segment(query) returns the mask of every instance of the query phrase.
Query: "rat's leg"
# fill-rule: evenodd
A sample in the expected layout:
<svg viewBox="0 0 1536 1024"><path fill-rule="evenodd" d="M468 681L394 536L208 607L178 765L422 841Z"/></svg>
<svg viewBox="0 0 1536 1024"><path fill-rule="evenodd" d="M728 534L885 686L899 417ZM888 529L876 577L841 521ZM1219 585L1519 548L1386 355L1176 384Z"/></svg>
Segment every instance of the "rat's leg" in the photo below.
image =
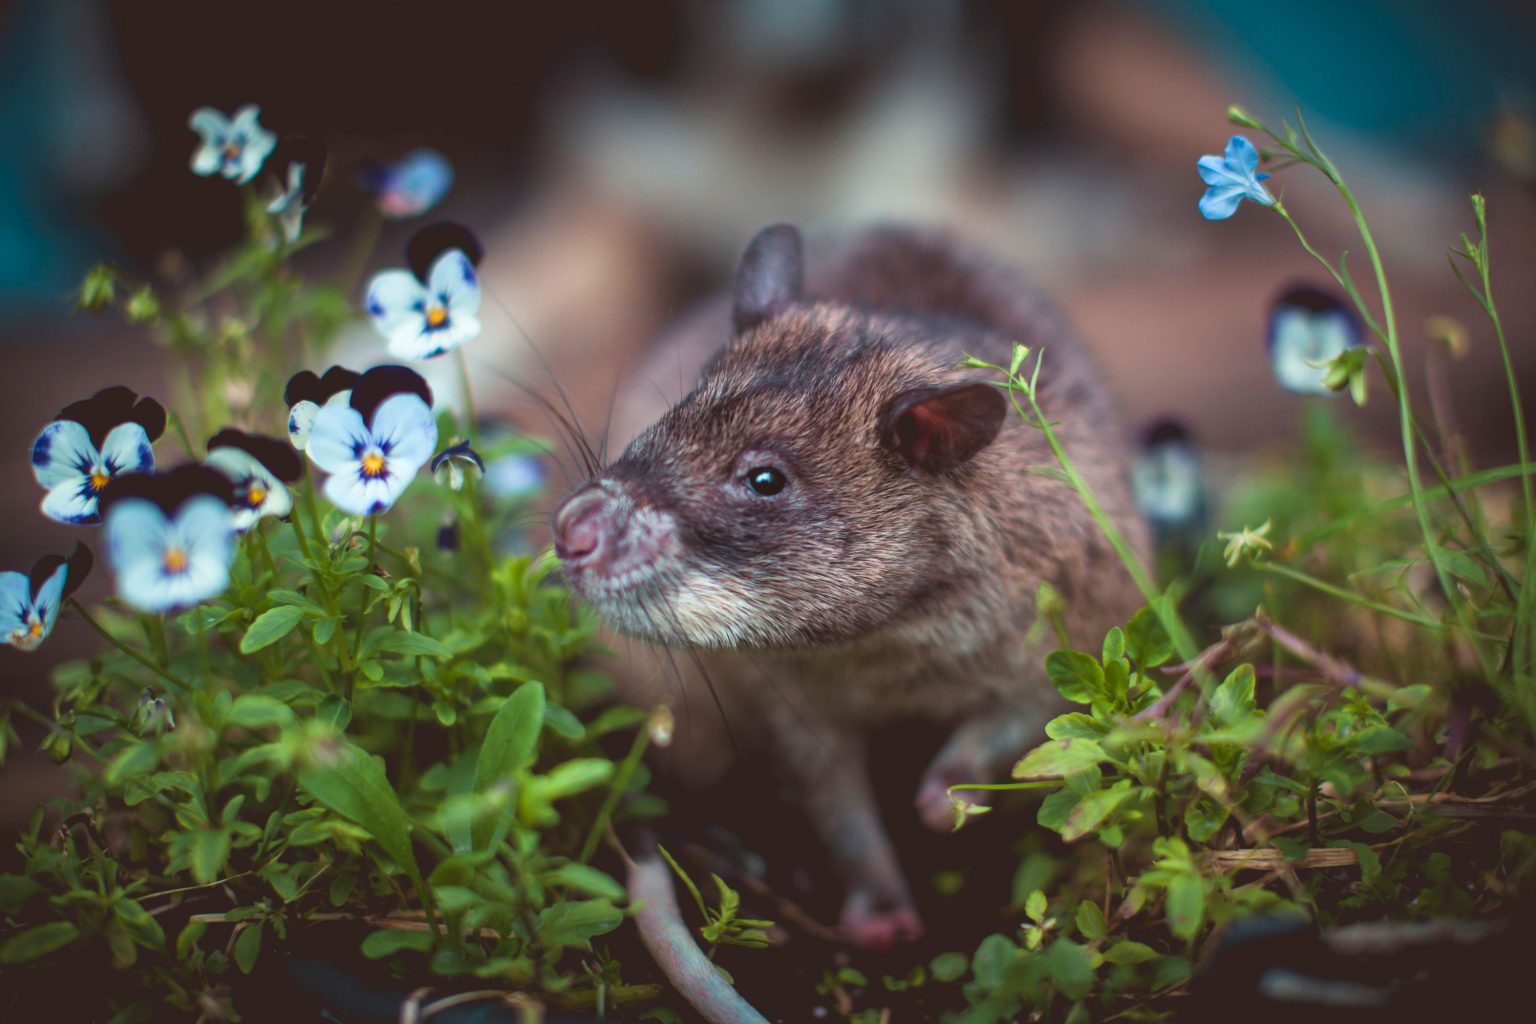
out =
<svg viewBox="0 0 1536 1024"><path fill-rule="evenodd" d="M923 930L900 867L880 819L864 761L864 745L857 736L827 729L810 735L801 727L790 742L784 743L785 763L796 778L815 829L832 855L848 891L840 914L840 925L855 944L880 949L918 938Z"/></svg>
<svg viewBox="0 0 1536 1024"><path fill-rule="evenodd" d="M1041 709L1016 707L990 710L962 723L952 734L923 775L915 801L919 815L926 825L937 831L951 831L955 820L954 805L947 791L950 786L967 783L992 783L1003 775L1004 768L1023 754L1043 733L1043 726L1048 717ZM969 803L983 805L990 804L991 793L983 789L958 793Z"/></svg>

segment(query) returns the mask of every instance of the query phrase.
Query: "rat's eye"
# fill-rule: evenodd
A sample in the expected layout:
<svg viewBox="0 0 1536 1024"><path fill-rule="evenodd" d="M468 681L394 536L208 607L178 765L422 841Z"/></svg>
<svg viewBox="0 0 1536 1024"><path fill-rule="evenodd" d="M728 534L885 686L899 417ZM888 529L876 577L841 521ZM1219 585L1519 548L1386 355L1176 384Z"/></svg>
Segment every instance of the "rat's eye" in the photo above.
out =
<svg viewBox="0 0 1536 1024"><path fill-rule="evenodd" d="M747 484L758 494L764 496L774 496L784 490L788 482L786 475L776 467L760 466L748 470L745 477Z"/></svg>

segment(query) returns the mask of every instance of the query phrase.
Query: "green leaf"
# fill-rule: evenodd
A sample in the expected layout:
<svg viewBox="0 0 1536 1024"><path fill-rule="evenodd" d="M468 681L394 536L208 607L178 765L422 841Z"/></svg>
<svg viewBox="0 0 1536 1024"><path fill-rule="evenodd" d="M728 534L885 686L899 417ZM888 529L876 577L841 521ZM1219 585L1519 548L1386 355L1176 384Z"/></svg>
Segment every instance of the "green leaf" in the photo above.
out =
<svg viewBox="0 0 1536 1024"><path fill-rule="evenodd" d="M1046 659L1047 674L1053 684L1063 697L1077 703L1090 704L1095 696L1104 691L1104 673L1098 662L1089 655L1071 649L1062 649L1052 652Z"/></svg>
<svg viewBox="0 0 1536 1024"><path fill-rule="evenodd" d="M79 935L79 928L71 921L55 921L13 935L0 948L0 963L8 964L26 962L36 959L72 943Z"/></svg>
<svg viewBox="0 0 1536 1024"><path fill-rule="evenodd" d="M540 912L536 919L536 930L543 943L552 946L581 946L594 937L615 930L623 920L622 912L606 900L590 900L556 904Z"/></svg>
<svg viewBox="0 0 1536 1024"><path fill-rule="evenodd" d="M1229 674L1223 682L1216 687L1211 699L1211 711L1214 718L1223 725L1234 725L1248 718L1255 710L1255 672L1253 666L1245 663L1240 665Z"/></svg>
<svg viewBox="0 0 1536 1024"><path fill-rule="evenodd" d="M149 774L158 764L160 756L158 744L150 739L128 745L116 755L104 772L104 777L108 784L114 786L123 785L128 778Z"/></svg>
<svg viewBox="0 0 1536 1024"><path fill-rule="evenodd" d="M1047 898L1043 890L1034 890L1028 897L1025 904L1025 914L1032 921L1038 924L1043 921L1047 908Z"/></svg>
<svg viewBox="0 0 1536 1024"><path fill-rule="evenodd" d="M249 654L264 648L284 637L295 628L304 617L305 609L294 605L280 605L261 614L253 621L240 642L239 649L242 654Z"/></svg>
<svg viewBox="0 0 1536 1024"><path fill-rule="evenodd" d="M385 773L382 760L371 756L348 741L339 738L325 757L316 759L298 772L299 785L321 805L368 831L397 865L404 870L419 890L425 887L409 840L410 823Z"/></svg>
<svg viewBox="0 0 1536 1024"><path fill-rule="evenodd" d="M361 951L367 959L381 959L403 951L428 952L432 945L432 937L429 932L386 929L370 933L361 944Z"/></svg>
<svg viewBox="0 0 1536 1024"><path fill-rule="evenodd" d="M1043 827L1058 832L1065 827L1068 815L1081 798L1081 794L1064 788L1051 794L1044 799L1037 814L1037 823Z"/></svg>
<svg viewBox="0 0 1536 1024"><path fill-rule="evenodd" d="M1125 639L1123 631L1117 626L1110 629L1106 635L1102 649L1101 661L1104 665L1117 660L1125 653Z"/></svg>
<svg viewBox="0 0 1536 1024"><path fill-rule="evenodd" d="M1197 843L1204 843L1211 839L1220 829L1227 819L1229 813L1210 797L1202 795L1187 806L1184 817L1185 826L1191 840Z"/></svg>
<svg viewBox="0 0 1536 1024"><path fill-rule="evenodd" d="M228 857L231 838L227 830L220 828L201 830L195 834L192 845L191 864L194 879L200 884L207 884L216 880Z"/></svg>
<svg viewBox="0 0 1536 1024"><path fill-rule="evenodd" d="M1167 887L1166 914L1170 931L1176 936L1190 942L1198 935L1204 920L1205 904L1205 892L1203 880L1199 876L1183 873L1172 876Z"/></svg>
<svg viewBox="0 0 1536 1024"><path fill-rule="evenodd" d="M275 726L281 727L291 724L295 717L291 708L283 702L272 697L253 694L242 694L234 700L225 717L227 724L247 729Z"/></svg>
<svg viewBox="0 0 1536 1024"><path fill-rule="evenodd" d="M1087 995L1092 986L1094 978L1094 963L1086 949L1076 943L1064 938L1058 938L1045 952L1046 963L1057 990L1074 1001Z"/></svg>
<svg viewBox="0 0 1536 1024"><path fill-rule="evenodd" d="M1079 903L1075 917L1078 932L1083 938L1093 941L1104 940L1107 936L1107 925L1102 911L1099 906L1090 900L1086 899Z"/></svg>
<svg viewBox="0 0 1536 1024"><path fill-rule="evenodd" d="M1350 747L1356 752L1366 754L1375 754L1393 752L1411 749L1414 745L1412 739L1397 729L1384 725L1376 725L1364 729L1350 739Z"/></svg>
<svg viewBox="0 0 1536 1024"><path fill-rule="evenodd" d="M1065 776L1076 770L1098 764L1110 758L1094 740L1075 738L1068 738L1049 741L1034 749L1014 766L1012 776L1016 779L1044 778Z"/></svg>
<svg viewBox="0 0 1536 1024"><path fill-rule="evenodd" d="M371 652L365 649L364 657L372 653L394 653L409 656L419 656L437 659L445 659L451 657L452 652L442 641L424 634L399 630L391 630L378 639Z"/></svg>
<svg viewBox="0 0 1536 1024"><path fill-rule="evenodd" d="M1074 841L1095 830L1133 791L1128 782L1123 782L1108 790L1101 790L1084 795L1067 815L1066 820L1060 832L1065 841Z"/></svg>
<svg viewBox="0 0 1536 1024"><path fill-rule="evenodd" d="M1114 964L1132 964L1141 963L1157 959L1159 955L1156 950L1145 944L1130 940L1126 940L1117 943L1106 950L1104 956L1107 961Z"/></svg>
<svg viewBox="0 0 1536 1024"><path fill-rule="evenodd" d="M528 766L535 756L538 734L544 718L545 696L542 684L536 681L523 684L506 699L493 717L476 760L473 787L474 792L484 794L504 780L510 781L518 771ZM475 821L472 832L475 848L483 848L494 831L494 821L483 817Z"/></svg>
<svg viewBox="0 0 1536 1024"><path fill-rule="evenodd" d="M1110 732L1110 727L1087 714L1080 712L1072 712L1058 716L1047 724L1045 730L1047 736L1052 739L1071 739L1075 738L1096 740Z"/></svg>
<svg viewBox="0 0 1536 1024"><path fill-rule="evenodd" d="M615 769L613 762L600 758L574 758L555 766L547 775L536 776L533 782L539 796L548 801L558 800L583 792L607 781L611 778Z"/></svg>
<svg viewBox="0 0 1536 1024"><path fill-rule="evenodd" d="M969 966L968 958L964 954L956 952L948 952L939 955L932 960L929 966L929 971L934 980L946 983L956 981L964 975Z"/></svg>
<svg viewBox="0 0 1536 1024"><path fill-rule="evenodd" d="M321 701L316 711L316 719L329 726L338 733L344 732L351 722L352 714L349 702L338 694L329 694Z"/></svg>
<svg viewBox="0 0 1536 1024"><path fill-rule="evenodd" d="M1173 644L1156 613L1150 604L1134 614L1125 631L1125 651L1143 672L1166 662L1173 655Z"/></svg>
<svg viewBox="0 0 1536 1024"><path fill-rule="evenodd" d="M254 967L260 951L263 934L264 923L258 922L242 928L234 943L233 953L234 961L241 972L248 975Z"/></svg>
<svg viewBox="0 0 1536 1024"><path fill-rule="evenodd" d="M566 887L590 896L607 898L616 901L624 900L626 894L624 887L607 873L583 864L572 862L561 866L548 874L547 878L553 884Z"/></svg>

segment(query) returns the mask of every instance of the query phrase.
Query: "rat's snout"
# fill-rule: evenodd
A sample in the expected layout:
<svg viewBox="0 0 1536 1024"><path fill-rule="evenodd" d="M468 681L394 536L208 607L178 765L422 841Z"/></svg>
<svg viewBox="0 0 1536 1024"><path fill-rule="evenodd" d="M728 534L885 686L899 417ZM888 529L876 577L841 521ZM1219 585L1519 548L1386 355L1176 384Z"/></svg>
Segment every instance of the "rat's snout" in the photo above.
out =
<svg viewBox="0 0 1536 1024"><path fill-rule="evenodd" d="M555 552L567 565L596 567L613 558L620 547L619 542L625 527L627 516L618 497L598 482L574 494L561 505L554 515Z"/></svg>

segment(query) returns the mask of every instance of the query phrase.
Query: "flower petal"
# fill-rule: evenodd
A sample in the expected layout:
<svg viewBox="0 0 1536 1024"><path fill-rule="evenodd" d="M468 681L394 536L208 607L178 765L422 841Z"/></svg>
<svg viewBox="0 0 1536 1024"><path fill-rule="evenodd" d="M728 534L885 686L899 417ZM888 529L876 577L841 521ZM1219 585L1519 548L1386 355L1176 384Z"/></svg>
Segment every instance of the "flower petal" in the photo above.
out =
<svg viewBox="0 0 1536 1024"><path fill-rule="evenodd" d="M328 403L315 417L306 450L311 460L322 469L331 473L357 470L363 452L370 444L371 438L360 413L346 405L332 405Z"/></svg>
<svg viewBox="0 0 1536 1024"><path fill-rule="evenodd" d="M31 462L35 478L44 488L52 488L66 481L72 481L87 477L97 464L99 456L86 428L76 421L58 420L47 425L35 441L31 453Z"/></svg>
<svg viewBox="0 0 1536 1024"><path fill-rule="evenodd" d="M1258 151L1246 137L1234 134L1230 139L1225 151L1224 159L1233 169L1250 178L1257 169L1259 158Z"/></svg>
<svg viewBox="0 0 1536 1024"><path fill-rule="evenodd" d="M293 447L302 452L306 449L313 423L320 410L320 406L312 401L304 400L294 404L290 410L287 425L288 436Z"/></svg>
<svg viewBox="0 0 1536 1024"><path fill-rule="evenodd" d="M41 502L41 511L48 517L57 521L76 525L94 522L98 515L98 497L85 476L62 482L51 489Z"/></svg>
<svg viewBox="0 0 1536 1024"><path fill-rule="evenodd" d="M124 423L113 428L104 439L101 451L102 460L109 474L116 475L123 473L153 470L155 463L150 440L144 428L139 423Z"/></svg>
<svg viewBox="0 0 1536 1024"><path fill-rule="evenodd" d="M426 403L416 394L397 394L383 401L374 413L371 428L372 436L386 452L391 476L401 476L408 480L431 458L436 446L438 433L436 421Z"/></svg>
<svg viewBox="0 0 1536 1024"><path fill-rule="evenodd" d="M464 314L476 314L480 308L481 292L476 269L466 254L457 248L445 252L434 261L428 276L428 291L446 307L452 320Z"/></svg>
<svg viewBox="0 0 1536 1024"><path fill-rule="evenodd" d="M382 514L388 510L403 492L410 481L410 477L402 477L391 472L380 478L365 479L357 469L333 474L325 481L324 490L327 498L336 506L349 514L361 516Z"/></svg>
<svg viewBox="0 0 1536 1024"><path fill-rule="evenodd" d="M1242 185L1246 184L1246 180L1241 176L1234 173L1222 158L1212 155L1207 155L1200 158L1197 162L1197 170L1203 182L1209 186Z"/></svg>
<svg viewBox="0 0 1536 1024"><path fill-rule="evenodd" d="M188 124L191 129L196 132L207 142L213 141L221 143L224 137L228 135L232 126L230 119L216 108L204 107L194 111L190 117Z"/></svg>
<svg viewBox="0 0 1536 1024"><path fill-rule="evenodd" d="M468 341L478 336L481 331L481 324L474 315L453 313L444 325L436 329L414 331L407 328L391 339L388 349L392 356L399 359L419 361L434 358L455 350Z"/></svg>
<svg viewBox="0 0 1536 1024"><path fill-rule="evenodd" d="M1200 213L1208 220L1224 220L1233 215L1245 194L1241 187L1235 186L1214 187L1208 189L1199 202Z"/></svg>
<svg viewBox="0 0 1536 1024"><path fill-rule="evenodd" d="M398 339L410 339L426 330L425 308L429 297L427 289L408 271L396 269L382 272L371 279L366 293L365 307L378 332L393 344Z"/></svg>
<svg viewBox="0 0 1536 1024"><path fill-rule="evenodd" d="M27 627L27 616L32 606L30 581L26 574L12 571L0 572L0 642L14 642L11 637L23 635Z"/></svg>
<svg viewBox="0 0 1536 1024"><path fill-rule="evenodd" d="M46 639L51 633L60 612L68 569L67 565L60 565L38 590L33 599L33 606L41 618L42 633L38 640Z"/></svg>

